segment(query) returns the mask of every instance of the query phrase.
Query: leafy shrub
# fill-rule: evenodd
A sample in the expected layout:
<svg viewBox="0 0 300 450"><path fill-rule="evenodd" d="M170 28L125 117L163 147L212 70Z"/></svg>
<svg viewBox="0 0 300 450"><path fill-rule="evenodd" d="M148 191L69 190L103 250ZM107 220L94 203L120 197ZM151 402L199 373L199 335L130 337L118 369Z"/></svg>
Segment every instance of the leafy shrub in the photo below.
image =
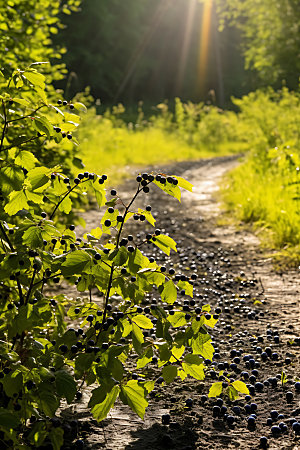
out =
<svg viewBox="0 0 300 450"><path fill-rule="evenodd" d="M61 63L62 54L66 51L58 45L52 45L52 36L55 35L62 26L60 18L63 14L70 15L71 12L78 11L81 0L42 0L38 1L32 0L9 0L0 4L0 16L2 36L0 43L0 52L2 56L1 69L6 75L6 71L10 72L20 67L28 66L33 61L43 61L56 60L57 64L53 66L48 65L45 71L47 74L48 83L63 78L66 74L65 64ZM47 89L52 89L50 83ZM0 78L0 85L2 88L2 81Z"/></svg>
<svg viewBox="0 0 300 450"><path fill-rule="evenodd" d="M64 431L57 415L62 399L72 404L82 384L99 384L92 391L89 406L94 417L100 421L106 417L118 397L143 419L147 405L147 396L156 383L171 383L178 375L183 381L188 375L202 381L205 376L203 359L212 359L213 348L208 330L214 326L219 318L210 314L210 305L204 305L201 311L188 313L173 306L179 289L192 298L195 274L188 277L159 265L140 251L144 245L152 244L167 254L176 250L175 240L156 229L142 242L124 234L124 225L130 219L149 222L154 228L155 221L149 208L135 210L133 204L138 196L147 194L154 184L168 194L180 199L180 188L191 190L191 184L179 177L160 174L145 174L137 176L137 188L130 202L126 206L114 189L110 191L110 201L106 199L107 176L86 172L79 173L75 178L64 173L64 168L68 169L68 159L64 167L61 156L56 160L56 151L72 155L68 145L74 141L70 132L80 119L67 109L84 110L82 103L69 104L61 99L59 108L48 102L45 92L44 77L30 66L23 70L16 70L7 81L7 89L1 96L2 114L0 178L1 201L0 224L0 286L1 290L0 339L0 428L1 440L13 448L38 447L50 440L54 449L63 447ZM62 215L69 216L78 196L93 194L100 207L107 206L99 226L78 239L73 224L63 224ZM141 308L141 302L155 286L163 303L153 303L150 308ZM64 281L75 287L82 297L70 298L63 289L55 296L52 291ZM234 398L245 388L228 381L227 394ZM163 375L153 380L150 373L144 369L149 363L157 365ZM133 375L127 362L133 354L137 355L136 366L141 375ZM102 306L93 298L92 291L104 294ZM147 330L154 329L155 323L155 339L147 337ZM111 304L113 294L118 296L117 304Z"/></svg>

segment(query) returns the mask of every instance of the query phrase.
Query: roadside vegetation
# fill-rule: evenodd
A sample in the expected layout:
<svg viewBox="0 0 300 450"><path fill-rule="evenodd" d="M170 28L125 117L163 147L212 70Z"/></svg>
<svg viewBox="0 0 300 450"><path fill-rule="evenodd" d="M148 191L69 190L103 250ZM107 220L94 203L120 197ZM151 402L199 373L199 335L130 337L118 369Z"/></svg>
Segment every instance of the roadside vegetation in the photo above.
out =
<svg viewBox="0 0 300 450"><path fill-rule="evenodd" d="M221 156L238 152L239 153L246 149L246 143L242 141L238 125L238 117L234 112L221 110L215 106L203 104L183 103L177 97L173 111L164 103L153 108L154 114L146 119L141 108L137 111L136 120L128 122L126 110L122 105L106 111L103 115L96 115L93 107L89 110L78 130L79 150L84 163L88 170L95 170L96 166L118 178L128 175L128 167L143 167L158 163L163 164L170 161L179 161L217 156Z"/></svg>
<svg viewBox="0 0 300 450"><path fill-rule="evenodd" d="M130 168L148 166L154 164L235 154L243 155L242 163L228 175L222 187L222 196L225 207L239 221L253 224L267 246L278 250L292 264L299 262L298 246L300 235L300 161L299 148L300 116L299 95L284 88L276 93L272 88L251 93L241 99L232 99L235 111L223 110L213 105L188 103L183 103L177 98L173 110L165 103L157 105L152 116L145 118L141 106L137 112L136 120L128 122L126 110L122 105L106 111L103 115L96 115L95 109L91 108L78 129L81 156L88 170L104 170L120 180L130 174Z"/></svg>

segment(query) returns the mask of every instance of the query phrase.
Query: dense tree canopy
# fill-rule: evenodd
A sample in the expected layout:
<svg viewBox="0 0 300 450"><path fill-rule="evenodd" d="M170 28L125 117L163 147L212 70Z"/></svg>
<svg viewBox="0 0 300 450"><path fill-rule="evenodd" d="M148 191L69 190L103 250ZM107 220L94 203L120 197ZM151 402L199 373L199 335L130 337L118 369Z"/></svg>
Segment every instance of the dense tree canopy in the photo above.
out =
<svg viewBox="0 0 300 450"><path fill-rule="evenodd" d="M199 91L198 84L203 22L203 4L197 0L126 0L85 0L82 4L79 12L62 19L66 27L56 36L57 42L64 42L68 50L64 59L69 70L72 74L67 85L70 90L66 95L70 95L87 85L91 86L93 95L105 102L148 100L154 102L177 96L198 101L211 90L218 90L216 67L217 50L221 55L223 74L221 74L227 95L238 95L244 73L242 59L237 49L239 37L235 30L230 30L231 37L226 30L218 42L217 22L215 18L211 18L207 43L207 59L205 63L206 80L203 89Z"/></svg>
<svg viewBox="0 0 300 450"><path fill-rule="evenodd" d="M8 0L0 3L0 28L1 32L0 45L0 53L2 57L1 70L10 70L18 68L23 68L34 62L41 61L48 61L54 58L59 61L64 51L60 42L55 46L52 45L52 36L57 33L60 26L59 13L69 15L72 11L76 11L80 3L80 0L13 0ZM59 63L52 71L48 65L48 71L51 76L49 80L58 79L65 75L66 71L63 64Z"/></svg>
<svg viewBox="0 0 300 450"><path fill-rule="evenodd" d="M246 67L255 70L263 84L280 84L284 79L290 88L297 88L299 79L300 65L300 0L217 0L219 12L223 25L227 23L235 26L241 31L242 37L242 45L245 57Z"/></svg>

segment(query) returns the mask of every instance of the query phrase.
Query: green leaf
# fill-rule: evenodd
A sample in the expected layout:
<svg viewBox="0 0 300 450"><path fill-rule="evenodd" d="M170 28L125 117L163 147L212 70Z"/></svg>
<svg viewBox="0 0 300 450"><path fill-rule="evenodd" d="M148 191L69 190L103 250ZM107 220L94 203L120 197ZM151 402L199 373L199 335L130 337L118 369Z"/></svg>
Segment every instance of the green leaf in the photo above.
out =
<svg viewBox="0 0 300 450"><path fill-rule="evenodd" d="M165 276L161 273L158 273L156 269L146 268L139 270L138 273L139 274L141 278L145 279L148 283L154 284L157 286L159 286L163 284L165 280Z"/></svg>
<svg viewBox="0 0 300 450"><path fill-rule="evenodd" d="M187 281L180 281L182 280L178 281L177 285L180 290L184 290L185 291L185 295L189 295L192 299L193 297L193 286Z"/></svg>
<svg viewBox="0 0 300 450"><path fill-rule="evenodd" d="M132 317L132 322L133 322L141 328L147 329L151 329L153 328L153 324L150 319L145 316L141 314L137 315Z"/></svg>
<svg viewBox="0 0 300 450"><path fill-rule="evenodd" d="M132 339L134 348L139 355L141 352L141 345L144 341L144 336L140 328L134 323L132 323Z"/></svg>
<svg viewBox="0 0 300 450"><path fill-rule="evenodd" d="M244 394L249 395L249 391L245 383L241 381L237 380L233 382L232 385L237 391Z"/></svg>
<svg viewBox="0 0 300 450"><path fill-rule="evenodd" d="M30 152L25 150L22 150L18 152L15 158L15 164L19 165L23 167L28 170L29 170L33 169L38 161L36 157Z"/></svg>
<svg viewBox="0 0 300 450"><path fill-rule="evenodd" d="M59 401L57 397L48 390L46 389L41 389L41 385L39 386L38 401L40 406L42 410L47 416L52 417L56 414L55 413L59 406Z"/></svg>
<svg viewBox="0 0 300 450"><path fill-rule="evenodd" d="M144 257L140 250L136 248L133 252L129 254L128 265L129 269L132 274L136 274L141 268L144 268L144 265L147 259L148 262L148 259Z"/></svg>
<svg viewBox="0 0 300 450"><path fill-rule="evenodd" d="M211 310L211 306L208 304L202 306L202 311L205 312L203 311L207 312L210 312Z"/></svg>
<svg viewBox="0 0 300 450"><path fill-rule="evenodd" d="M36 204L42 204L43 202L43 197L44 197L42 193L37 193L29 191L31 190L26 190L25 193L28 201L30 201Z"/></svg>
<svg viewBox="0 0 300 450"><path fill-rule="evenodd" d="M197 335L205 320L204 316L202 315L198 321L195 319L192 320L192 329L194 333L194 335Z"/></svg>
<svg viewBox="0 0 300 450"><path fill-rule="evenodd" d="M178 186L179 186L184 189L189 191L192 192L193 186L192 184L183 178L178 176L174 176L178 181Z"/></svg>
<svg viewBox="0 0 300 450"><path fill-rule="evenodd" d="M162 235L157 236L153 239L150 240L165 253L168 255L170 255L170 249L172 249L176 252L177 252L176 243L170 236L164 235L160 234Z"/></svg>
<svg viewBox="0 0 300 450"><path fill-rule="evenodd" d="M128 258L128 252L126 248L124 247L119 247L121 248L117 249L116 254L113 258L114 264L117 266L122 266L127 262ZM111 258L111 254L109 258L110 260Z"/></svg>
<svg viewBox="0 0 300 450"><path fill-rule="evenodd" d="M49 176L51 175L52 169L49 169L45 167L36 167L28 172L27 177L31 185L32 189L32 190L36 190L44 186L49 182Z"/></svg>
<svg viewBox="0 0 300 450"><path fill-rule="evenodd" d="M3 169L0 169L0 177L1 189L3 193L7 195L8 194L13 191L19 191L22 187L22 186L24 179L24 174L21 168L21 167L13 165L13 166L4 167Z"/></svg>
<svg viewBox="0 0 300 450"><path fill-rule="evenodd" d="M87 108L86 107L83 103L79 102L76 102L73 104L75 109L82 112L87 112Z"/></svg>
<svg viewBox="0 0 300 450"><path fill-rule="evenodd" d="M77 385L74 379L71 374L64 370L60 370L55 372L56 386L57 390L57 394L61 397L66 399L69 404L72 402L75 396L77 389Z"/></svg>
<svg viewBox="0 0 300 450"><path fill-rule="evenodd" d="M204 322L205 325L210 327L213 328L214 328L215 325L218 321L218 319L214 319L212 315L211 317L208 321L205 317Z"/></svg>
<svg viewBox="0 0 300 450"><path fill-rule="evenodd" d="M168 366L164 366L162 371L162 375L164 379L167 384L171 383L176 377L177 375L177 367L172 365L166 365Z"/></svg>
<svg viewBox="0 0 300 450"><path fill-rule="evenodd" d="M164 184L161 183L155 180L152 182L157 185L157 186L165 192L173 197L175 197L179 202L181 198L181 192L178 186L176 184L176 186L167 182Z"/></svg>
<svg viewBox="0 0 300 450"><path fill-rule="evenodd" d="M174 328L179 327L186 325L185 313L183 312L178 312L180 311L176 312L175 311L174 315L170 315L168 316L168 320Z"/></svg>
<svg viewBox="0 0 300 450"><path fill-rule="evenodd" d="M49 435L53 448L53 450L60 450L62 447L64 443L64 431L62 428L58 427L52 427L49 433Z"/></svg>
<svg viewBox="0 0 300 450"><path fill-rule="evenodd" d="M62 202L60 203L59 208L60 211L66 214L69 214L71 212L72 208L72 201L70 197L71 196L66 196Z"/></svg>
<svg viewBox="0 0 300 450"><path fill-rule="evenodd" d="M149 348L148 348L144 355L140 357L137 361L137 369L139 369L145 367L148 363L152 361L153 353L153 351L151 347Z"/></svg>
<svg viewBox="0 0 300 450"><path fill-rule="evenodd" d="M211 343L211 339L208 333L199 333L199 334L196 339L192 339L192 345L193 353L195 354L199 354L205 358L203 359L208 359L212 360L213 355L214 351L214 348Z"/></svg>
<svg viewBox="0 0 300 450"><path fill-rule="evenodd" d="M286 375L284 371L282 371L281 376L281 384L283 385L288 382Z"/></svg>
<svg viewBox="0 0 300 450"><path fill-rule="evenodd" d="M121 391L122 395L120 397L124 404L128 404L133 411L142 419L144 419L145 410L148 405L146 398L147 391L139 384L137 380L129 380L125 386L121 386Z"/></svg>
<svg viewBox="0 0 300 450"><path fill-rule="evenodd" d="M107 209L101 220L102 228L104 233L110 234L110 228L116 226L117 226L117 216L120 214L118 210L117 209L113 209L115 210L111 213L107 212L109 211ZM109 220L111 223L111 225L107 227L104 223L105 223L106 220Z"/></svg>
<svg viewBox="0 0 300 450"><path fill-rule="evenodd" d="M27 79L30 83L43 89L45 88L45 76L40 73L39 73L34 69L30 70L30 69L23 72L23 77Z"/></svg>
<svg viewBox="0 0 300 450"><path fill-rule="evenodd" d="M151 212L138 208L138 213L144 215L147 221L153 226L155 226L155 223L156 221L152 215Z"/></svg>
<svg viewBox="0 0 300 450"><path fill-rule="evenodd" d="M91 233L87 233L84 235L84 239L93 240L93 237L97 239L97 240L100 239L103 233L102 234L102 229L100 227L96 227L89 232Z"/></svg>
<svg viewBox="0 0 300 450"><path fill-rule="evenodd" d="M15 103L17 103L23 106L27 107L31 104L30 103L28 100L20 98L12 98L12 101Z"/></svg>
<svg viewBox="0 0 300 450"><path fill-rule="evenodd" d="M5 392L7 396L12 397L22 389L23 377L21 373L19 372L12 372L14 373L10 373L3 378L2 381L3 387Z"/></svg>
<svg viewBox="0 0 300 450"><path fill-rule="evenodd" d="M61 271L64 276L68 276L76 274L81 274L87 265L91 260L91 258L87 252L80 250L76 250L71 253L70 253L66 256L66 260L62 263L61 270Z"/></svg>
<svg viewBox="0 0 300 450"><path fill-rule="evenodd" d="M228 395L230 400L233 401L239 398L238 392L235 388L235 387L231 385L232 386L228 386L227 391Z"/></svg>
<svg viewBox="0 0 300 450"><path fill-rule="evenodd" d="M105 385L105 387L101 385L101 386L92 390L92 395L90 398L88 405L89 408L92 408L98 404L100 404L104 401L107 394L107 390Z"/></svg>
<svg viewBox="0 0 300 450"><path fill-rule="evenodd" d="M4 209L7 214L11 216L17 214L20 210L24 209L28 209L27 197L26 197L25 193L22 189L21 191L14 191L9 194L9 202L5 205Z"/></svg>
<svg viewBox="0 0 300 450"><path fill-rule="evenodd" d="M196 355L187 354L185 358L185 362L182 363L182 367L185 372L194 378L198 380L202 380L205 378L204 369L204 365L202 364L202 360Z"/></svg>
<svg viewBox="0 0 300 450"><path fill-rule="evenodd" d="M175 286L172 280L168 280L164 285L163 290L161 294L162 301L167 303L172 304L177 300L177 291Z"/></svg>
<svg viewBox="0 0 300 450"><path fill-rule="evenodd" d="M80 379L84 373L90 369L92 363L95 357L93 353L87 353L83 354L83 353L77 355L75 361L75 375L76 379Z"/></svg>
<svg viewBox="0 0 300 450"><path fill-rule="evenodd" d="M122 327L122 337L125 337L129 335L129 334L132 330L132 326L130 322L129 322L127 318L123 319L118 322L121 323Z"/></svg>
<svg viewBox="0 0 300 450"><path fill-rule="evenodd" d="M183 345L179 346L173 346L172 350L172 354L173 356L170 360L171 362L175 362L175 361L180 359L183 354L185 350L185 346Z"/></svg>
<svg viewBox="0 0 300 450"><path fill-rule="evenodd" d="M160 360L161 362L160 366L166 364L164 363L169 362L172 356L172 354L167 343L158 346Z"/></svg>
<svg viewBox="0 0 300 450"><path fill-rule="evenodd" d="M99 422L106 418L112 407L113 407L116 400L119 394L120 390L119 386L115 385L109 393L107 393L103 401L100 403L94 406L91 411L94 418Z"/></svg>
<svg viewBox="0 0 300 450"><path fill-rule="evenodd" d="M22 242L32 248L38 248L42 246L43 242L42 234L42 230L37 226L32 226L27 229L24 233L22 237Z"/></svg>
<svg viewBox="0 0 300 450"><path fill-rule="evenodd" d="M223 388L222 382L214 382L210 388L209 392L208 397L219 397L222 392Z"/></svg>
<svg viewBox="0 0 300 450"><path fill-rule="evenodd" d="M0 408L0 427L4 427L3 428L8 430L12 428L16 428L19 424L19 419L16 414L13 414L8 411L6 410L8 409Z"/></svg>
<svg viewBox="0 0 300 450"><path fill-rule="evenodd" d="M53 127L52 125L46 117L39 116L41 117L35 117L33 124L37 130L38 131L43 134L45 134L49 139L53 134Z"/></svg>

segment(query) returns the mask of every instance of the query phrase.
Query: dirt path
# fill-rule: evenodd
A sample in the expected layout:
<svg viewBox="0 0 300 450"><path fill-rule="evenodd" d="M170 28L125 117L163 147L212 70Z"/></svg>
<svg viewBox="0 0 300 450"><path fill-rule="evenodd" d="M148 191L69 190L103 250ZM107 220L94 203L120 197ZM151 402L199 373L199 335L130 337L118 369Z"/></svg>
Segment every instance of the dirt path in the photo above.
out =
<svg viewBox="0 0 300 450"><path fill-rule="evenodd" d="M83 400L65 411L66 416L77 414L80 433L86 442L87 448L98 449L154 450L166 448L179 450L200 449L258 449L261 435L267 435L271 449L299 449L300 445L291 428L290 419L296 417L300 421L300 394L295 391L294 384L296 377L300 378L299 361L300 347L292 340L299 335L300 312L298 272L279 275L274 272L270 261L264 257L257 239L253 234L238 230L232 226L220 227L217 223L222 216L216 197L219 182L226 171L238 164L236 158L217 158L209 161L186 162L163 168L164 172L182 176L194 184L194 194L184 192L181 205L175 200L154 189L141 204L151 204L159 227L168 231L178 244L178 253L167 259L158 252L155 256L168 266L173 265L182 272L198 272L198 280L195 284L195 305L209 303L213 307L220 306L223 311L218 325L213 331L215 351L219 356L208 369L207 378L203 384L193 379L156 388L150 401L144 422L119 403L106 420L100 424L92 420L86 408L87 390L83 394ZM230 427L226 422L226 414L216 418L211 414L215 400L204 401L201 396L207 394L210 385L218 376L223 364L229 376L243 380L241 372L246 370L251 377L252 368L242 358L249 353L255 358L256 381L263 382L280 375L284 370L288 381L283 387L265 383L261 393L257 389L248 403L257 403L257 416L256 427L251 431L247 426L247 416L244 399L235 403L241 407L241 414L235 414L235 424ZM287 423L287 431L274 438L265 422L273 409L285 415L281 421ZM87 213L87 228L96 227L100 217L97 210ZM136 182L130 181L120 188L126 201L134 190ZM269 346L276 355L263 362L260 352ZM171 413L171 425L161 425L161 415ZM285 396L287 389L294 393L293 402L287 403ZM193 398L193 408L185 408L185 399ZM236 370L227 366L233 362L234 357L238 357ZM228 413L232 414L232 404L224 399ZM237 351L236 355L230 353L233 348Z"/></svg>

